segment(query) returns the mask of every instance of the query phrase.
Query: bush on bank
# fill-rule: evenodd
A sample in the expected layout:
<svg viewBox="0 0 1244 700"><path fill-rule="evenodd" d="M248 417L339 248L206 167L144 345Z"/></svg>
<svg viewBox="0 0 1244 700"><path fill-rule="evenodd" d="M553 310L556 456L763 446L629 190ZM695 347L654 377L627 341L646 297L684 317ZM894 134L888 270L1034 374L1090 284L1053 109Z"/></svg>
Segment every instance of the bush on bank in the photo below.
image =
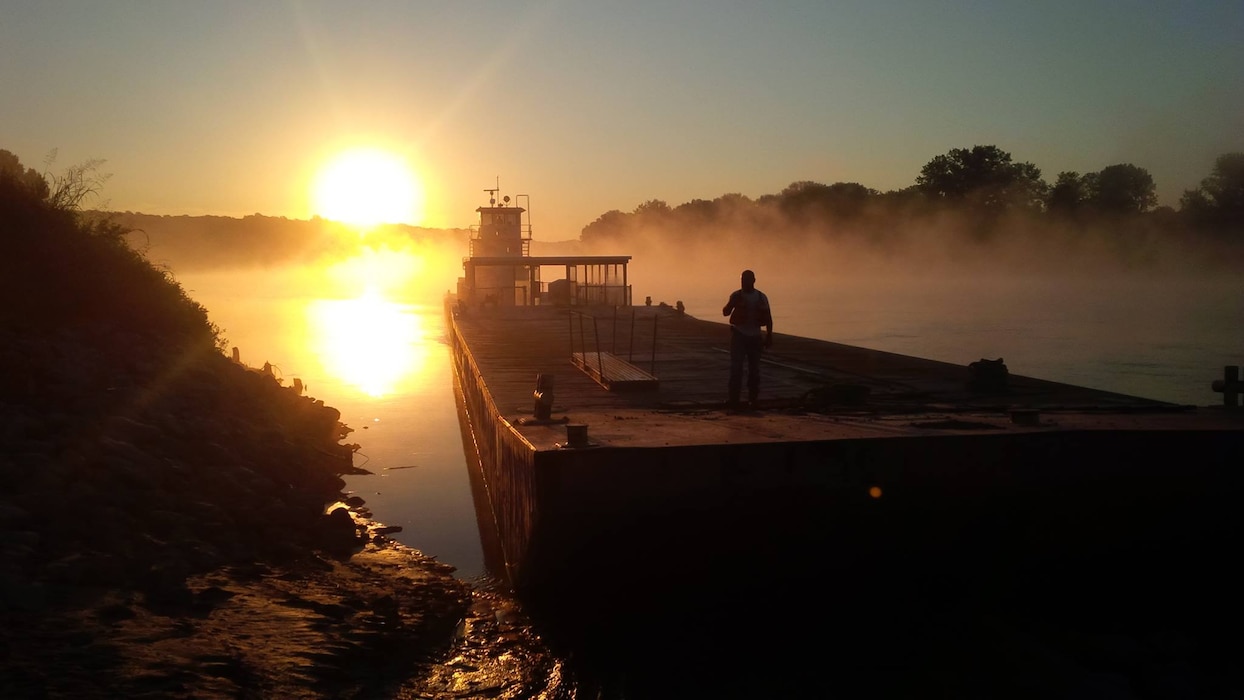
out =
<svg viewBox="0 0 1244 700"><path fill-rule="evenodd" d="M6 488L0 492L0 538L9 566L0 578L6 609L37 609L59 584L148 588L155 596L175 591L186 575L232 563L295 555L330 541L348 547L354 542L352 524L324 517L324 505L341 495L343 474L352 472L353 446L341 444L349 432L334 409L283 386L272 377L234 363L222 354L224 342L202 306L191 299L167 271L156 268L125 243L125 231L111 221L83 216L77 206L98 182L89 168L70 169L67 175L49 180L0 149L0 351L0 473Z"/></svg>
<svg viewBox="0 0 1244 700"><path fill-rule="evenodd" d="M146 334L188 351L221 346L218 329L208 321L206 309L192 300L166 270L157 269L125 242L126 231L105 217L88 218L76 209L82 199L57 194L67 188L89 189L90 171L70 169L76 184L62 182L57 190L51 190L44 176L24 168L9 152L0 150L0 263L0 294L7 302L0 306L0 321L8 329L44 333L70 328L115 331Z"/></svg>

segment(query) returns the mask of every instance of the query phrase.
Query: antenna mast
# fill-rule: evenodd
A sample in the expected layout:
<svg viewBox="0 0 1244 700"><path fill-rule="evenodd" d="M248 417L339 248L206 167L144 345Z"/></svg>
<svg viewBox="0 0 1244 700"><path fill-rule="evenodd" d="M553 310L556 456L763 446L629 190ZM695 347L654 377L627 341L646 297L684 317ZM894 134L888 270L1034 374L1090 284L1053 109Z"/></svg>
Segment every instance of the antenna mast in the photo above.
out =
<svg viewBox="0 0 1244 700"><path fill-rule="evenodd" d="M490 193L490 201L489 199L490 206L495 206L496 202L496 195L499 191L499 176L496 176L496 182L494 188L487 188L483 191Z"/></svg>

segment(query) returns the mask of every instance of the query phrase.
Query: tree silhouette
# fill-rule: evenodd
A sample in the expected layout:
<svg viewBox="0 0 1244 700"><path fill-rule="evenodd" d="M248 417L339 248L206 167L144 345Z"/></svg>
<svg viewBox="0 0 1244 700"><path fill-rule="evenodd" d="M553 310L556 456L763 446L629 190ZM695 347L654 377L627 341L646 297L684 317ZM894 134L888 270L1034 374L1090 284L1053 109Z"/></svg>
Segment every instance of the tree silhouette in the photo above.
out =
<svg viewBox="0 0 1244 700"><path fill-rule="evenodd" d="M1202 180L1198 189L1185 191L1181 199L1181 211L1191 216L1195 222L1204 225L1244 230L1244 152L1234 152L1221 155L1216 159L1212 173Z"/></svg>
<svg viewBox="0 0 1244 700"><path fill-rule="evenodd" d="M580 236L582 241L588 243L595 243L618 240L624 238L628 232L631 216L618 210L610 210L599 217L594 221L583 228Z"/></svg>
<svg viewBox="0 0 1244 700"><path fill-rule="evenodd" d="M663 200L653 199L642 203L636 207L630 219L631 225L641 229L664 232L668 233L672 232L670 225L673 219L673 209Z"/></svg>
<svg viewBox="0 0 1244 700"><path fill-rule="evenodd" d="M1110 214L1138 214L1147 212L1157 204L1156 187L1152 177L1146 169L1130 164L1115 164L1107 167L1097 173L1089 174L1086 178L1089 202L1098 211Z"/></svg>
<svg viewBox="0 0 1244 700"><path fill-rule="evenodd" d="M716 202L700 199L695 199L674 207L672 212L679 224L694 229L710 225L717 217L718 213Z"/></svg>
<svg viewBox="0 0 1244 700"><path fill-rule="evenodd" d="M777 195L776 201L778 208L788 221L803 225L811 224L826 219L829 212L830 191L828 186L821 183L810 181L798 181L789 185Z"/></svg>
<svg viewBox="0 0 1244 700"><path fill-rule="evenodd" d="M1039 168L1028 162L1014 163L1010 154L993 145L985 146L977 145L970 149L953 149L946 154L937 156L924 166L916 181L917 185L926 196L951 202L956 202L991 213L997 213L1010 208L1040 209L1043 205L1048 187L1042 180Z"/></svg>
<svg viewBox="0 0 1244 700"><path fill-rule="evenodd" d="M659 222L663 221L669 217L672 211L671 207L663 200L653 199L642 203L635 208L634 214L639 218L646 223L651 222Z"/></svg>
<svg viewBox="0 0 1244 700"><path fill-rule="evenodd" d="M1078 172L1070 171L1064 171L1059 174L1049 193L1047 200L1047 210L1053 213L1065 214L1077 211L1087 202L1089 195L1085 180Z"/></svg>
<svg viewBox="0 0 1244 700"><path fill-rule="evenodd" d="M0 188L8 190L10 194L41 200L47 199L50 191L46 178L32 168L24 168L16 155L7 150L0 149Z"/></svg>

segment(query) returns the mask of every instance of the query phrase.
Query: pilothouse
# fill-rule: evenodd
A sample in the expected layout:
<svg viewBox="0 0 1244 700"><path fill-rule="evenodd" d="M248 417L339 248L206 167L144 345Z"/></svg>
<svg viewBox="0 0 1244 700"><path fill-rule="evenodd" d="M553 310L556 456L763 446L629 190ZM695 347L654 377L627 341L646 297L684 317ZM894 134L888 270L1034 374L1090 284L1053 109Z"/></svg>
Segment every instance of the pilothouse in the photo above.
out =
<svg viewBox="0 0 1244 700"><path fill-rule="evenodd" d="M480 219L471 229L468 257L464 261L464 275L458 281L457 298L462 305L474 307L513 307L551 305L564 306L594 305L631 306L631 289L628 279L628 266L632 256L594 256L582 255L560 256L530 256L532 233L529 195L515 195L528 206L519 206L508 196L502 196L498 205L499 186L483 190L489 194L489 205L476 208ZM543 281L544 267L562 276L547 282Z"/></svg>

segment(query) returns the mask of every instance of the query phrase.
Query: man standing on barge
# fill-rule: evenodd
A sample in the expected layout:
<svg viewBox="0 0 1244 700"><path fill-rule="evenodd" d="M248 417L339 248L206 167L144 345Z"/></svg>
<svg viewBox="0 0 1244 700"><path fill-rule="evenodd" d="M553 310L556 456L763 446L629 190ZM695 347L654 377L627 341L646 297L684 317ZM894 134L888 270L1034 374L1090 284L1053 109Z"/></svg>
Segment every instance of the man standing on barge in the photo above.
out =
<svg viewBox="0 0 1244 700"><path fill-rule="evenodd" d="M745 359L747 363L749 408L755 408L759 393L759 366L762 347L771 347L773 338L773 324L769 302L766 295L755 287L755 273L750 270L744 270L741 275L741 288L732 293L723 309L723 316L728 316L731 329L729 391L729 407L738 407L742 382L742 372ZM762 326L765 330L762 337Z"/></svg>

